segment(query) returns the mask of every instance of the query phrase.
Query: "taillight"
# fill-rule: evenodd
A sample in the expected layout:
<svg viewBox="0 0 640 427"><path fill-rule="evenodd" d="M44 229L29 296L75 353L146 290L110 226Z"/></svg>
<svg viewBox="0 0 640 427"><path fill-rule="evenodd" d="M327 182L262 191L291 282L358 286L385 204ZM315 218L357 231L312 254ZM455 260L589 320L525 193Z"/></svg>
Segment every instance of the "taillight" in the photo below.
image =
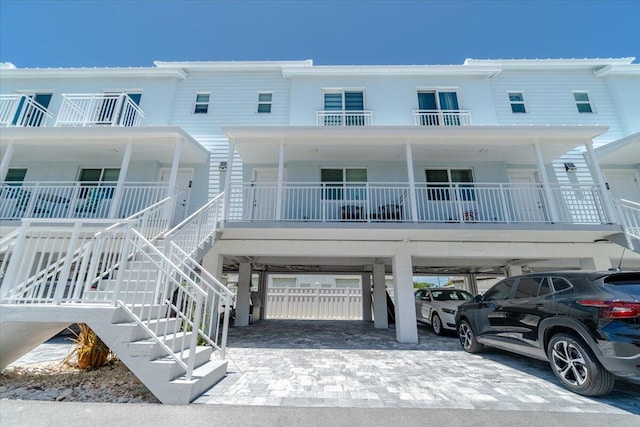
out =
<svg viewBox="0 0 640 427"><path fill-rule="evenodd" d="M640 317L640 303L615 301L591 300L581 300L577 303L583 306L594 307L600 308L600 318L609 319L631 318Z"/></svg>

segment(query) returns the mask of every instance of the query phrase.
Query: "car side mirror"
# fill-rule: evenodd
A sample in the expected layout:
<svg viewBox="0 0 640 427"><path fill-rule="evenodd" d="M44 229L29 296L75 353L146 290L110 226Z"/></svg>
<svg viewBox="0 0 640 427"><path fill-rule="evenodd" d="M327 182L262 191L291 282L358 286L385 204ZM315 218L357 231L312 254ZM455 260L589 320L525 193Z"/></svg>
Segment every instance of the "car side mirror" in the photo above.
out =
<svg viewBox="0 0 640 427"><path fill-rule="evenodd" d="M477 295L474 297L474 301L478 303L482 302L482 297L481 295Z"/></svg>

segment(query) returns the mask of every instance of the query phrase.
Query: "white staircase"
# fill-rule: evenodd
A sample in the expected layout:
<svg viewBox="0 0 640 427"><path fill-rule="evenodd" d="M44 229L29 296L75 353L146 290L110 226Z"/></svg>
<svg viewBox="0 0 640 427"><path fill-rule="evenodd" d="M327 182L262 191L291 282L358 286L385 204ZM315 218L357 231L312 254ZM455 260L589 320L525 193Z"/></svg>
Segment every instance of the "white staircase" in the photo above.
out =
<svg viewBox="0 0 640 427"><path fill-rule="evenodd" d="M105 227L104 221L84 220L56 221L55 227L45 220L24 220L19 233L8 236L0 242L2 250L0 300L0 368L4 367L71 323L87 323L96 333L161 402L175 404L188 403L217 382L226 374L225 350L231 292L205 271L184 251L214 243L220 197L206 206L216 212L216 221L206 223L211 230L204 232L201 225L193 227L194 216L171 231L172 240L164 242L161 236L167 229L168 219L167 212L173 212L173 198L169 198L125 220ZM184 236L185 230L190 233L198 228L196 237L208 243L194 242Z"/></svg>

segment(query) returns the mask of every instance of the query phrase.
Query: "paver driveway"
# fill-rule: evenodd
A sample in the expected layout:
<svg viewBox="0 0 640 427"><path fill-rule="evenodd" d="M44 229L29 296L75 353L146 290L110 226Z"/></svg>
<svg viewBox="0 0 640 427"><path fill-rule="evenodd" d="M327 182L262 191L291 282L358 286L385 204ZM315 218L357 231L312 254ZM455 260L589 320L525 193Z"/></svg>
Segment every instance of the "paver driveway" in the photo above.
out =
<svg viewBox="0 0 640 427"><path fill-rule="evenodd" d="M613 393L604 398L587 398L572 393L561 387L553 375L547 363L530 359L498 350L488 350L476 356L463 352L455 336L438 337L426 326L419 326L419 344L401 344L396 341L394 328L378 330L369 322L263 320L245 328L230 328L228 343L228 376L198 399L196 403L253 405L271 405L329 407L396 407L489 409L640 414L640 386L619 380Z"/></svg>

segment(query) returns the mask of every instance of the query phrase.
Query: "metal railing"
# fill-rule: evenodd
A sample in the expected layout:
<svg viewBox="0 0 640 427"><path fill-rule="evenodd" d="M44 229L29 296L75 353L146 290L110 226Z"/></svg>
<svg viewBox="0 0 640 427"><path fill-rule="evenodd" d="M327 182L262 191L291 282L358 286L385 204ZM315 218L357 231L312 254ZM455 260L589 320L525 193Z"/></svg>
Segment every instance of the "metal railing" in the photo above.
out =
<svg viewBox="0 0 640 427"><path fill-rule="evenodd" d="M551 212L543 184L483 183L450 183L434 184L416 183L413 198L409 183L293 183L287 182L282 185L281 196L278 196L278 183L250 183L232 184L230 188L230 206L227 221L239 221L374 222L459 222L482 223L543 223L556 222L578 224L604 224L612 221L606 216L598 186L553 184L549 187L555 210ZM277 204L278 200L282 200L279 210ZM415 210L410 204L415 200Z"/></svg>
<svg viewBox="0 0 640 427"><path fill-rule="evenodd" d="M2 240L3 259L9 257L16 262L10 261L0 290L2 304L51 304L74 303L106 304L123 308L176 363L184 369L187 379L191 379L195 365L195 350L200 339L211 342L209 335L202 335L209 330L203 328L207 295L191 274L185 273L183 267L172 262L151 242L166 230L169 220L168 212L173 212L175 197L169 197L130 217L106 227L107 222L103 220L25 220L17 235L11 235ZM104 228L98 233L89 231L96 228ZM224 346L215 348L224 350Z"/></svg>
<svg viewBox="0 0 640 427"><path fill-rule="evenodd" d="M12 95L0 95L0 126L9 127L35 127L46 126L49 119L53 117L51 112L37 102L30 96L18 94Z"/></svg>
<svg viewBox="0 0 640 427"><path fill-rule="evenodd" d="M125 93L104 93L100 94L63 94L63 101L56 121L55 126L78 126L82 127L91 126L116 126L135 127L140 126L144 113L136 103Z"/></svg>
<svg viewBox="0 0 640 427"><path fill-rule="evenodd" d="M620 199L616 203L621 222L625 230L626 236L640 240L640 203L639 203L624 199ZM633 248L630 241L629 243L629 248Z"/></svg>
<svg viewBox="0 0 640 427"><path fill-rule="evenodd" d="M153 204L167 196L168 188L167 183L154 183L130 182L124 183L121 193L117 191L117 186L115 182L75 182L0 182L0 219L45 218L125 218Z"/></svg>
<svg viewBox="0 0 640 427"><path fill-rule="evenodd" d="M206 293L204 304L205 310L202 323L199 327L200 334L212 346L221 352L221 357L224 358L226 347L229 317L232 305L233 293L216 278L207 271L196 259L200 259L200 250L204 250L206 244L211 245L215 244L219 224L222 218L222 211L223 193L221 193L164 235L164 248L166 256L176 265L180 266L183 272L193 279Z"/></svg>
<svg viewBox="0 0 640 427"><path fill-rule="evenodd" d="M316 115L317 121L317 126L372 126L372 111L362 110L363 111L347 110L338 111L325 110L321 111L317 111Z"/></svg>
<svg viewBox="0 0 640 427"><path fill-rule="evenodd" d="M413 110L414 126L471 126L471 118L469 110Z"/></svg>

